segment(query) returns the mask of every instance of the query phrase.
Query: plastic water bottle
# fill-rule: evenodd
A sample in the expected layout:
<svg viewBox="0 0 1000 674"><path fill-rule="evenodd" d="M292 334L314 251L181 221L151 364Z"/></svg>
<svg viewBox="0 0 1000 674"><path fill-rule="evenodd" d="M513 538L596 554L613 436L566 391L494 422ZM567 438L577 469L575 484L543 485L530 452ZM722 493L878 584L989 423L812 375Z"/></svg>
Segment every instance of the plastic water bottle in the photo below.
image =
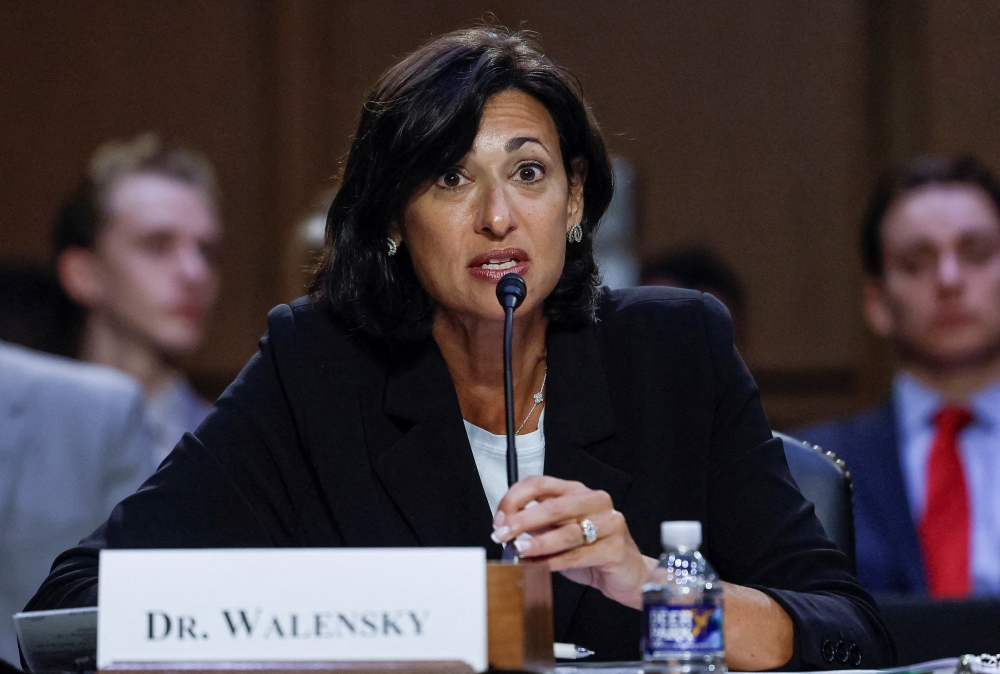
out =
<svg viewBox="0 0 1000 674"><path fill-rule="evenodd" d="M714 571L698 550L702 541L701 523L696 521L678 521L661 523L661 541L665 551L643 587L644 613L642 635L642 649L647 671L665 672L669 674L698 674L726 672L723 637L723 603L722 588Z"/></svg>

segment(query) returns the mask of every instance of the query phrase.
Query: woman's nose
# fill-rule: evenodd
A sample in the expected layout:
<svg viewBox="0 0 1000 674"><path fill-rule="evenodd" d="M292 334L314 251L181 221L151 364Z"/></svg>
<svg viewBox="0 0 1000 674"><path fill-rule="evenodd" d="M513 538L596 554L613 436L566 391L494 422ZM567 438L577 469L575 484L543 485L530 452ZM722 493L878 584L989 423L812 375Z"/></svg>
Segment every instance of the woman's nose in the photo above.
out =
<svg viewBox="0 0 1000 674"><path fill-rule="evenodd" d="M479 231L487 231L497 238L502 238L514 225L513 215L502 183L491 187L486 196L486 201L480 223Z"/></svg>

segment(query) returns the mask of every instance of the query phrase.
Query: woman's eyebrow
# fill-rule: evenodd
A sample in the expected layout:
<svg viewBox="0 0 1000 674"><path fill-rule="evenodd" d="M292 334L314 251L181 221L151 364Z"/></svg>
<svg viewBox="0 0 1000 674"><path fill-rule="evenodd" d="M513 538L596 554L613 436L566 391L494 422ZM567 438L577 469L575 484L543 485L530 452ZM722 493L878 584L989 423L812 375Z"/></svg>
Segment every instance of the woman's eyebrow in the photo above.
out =
<svg viewBox="0 0 1000 674"><path fill-rule="evenodd" d="M513 138L507 141L505 145L505 151L508 153L514 152L523 146L526 142L533 142L539 144L544 150L548 151L544 144L537 138L533 137L522 136Z"/></svg>

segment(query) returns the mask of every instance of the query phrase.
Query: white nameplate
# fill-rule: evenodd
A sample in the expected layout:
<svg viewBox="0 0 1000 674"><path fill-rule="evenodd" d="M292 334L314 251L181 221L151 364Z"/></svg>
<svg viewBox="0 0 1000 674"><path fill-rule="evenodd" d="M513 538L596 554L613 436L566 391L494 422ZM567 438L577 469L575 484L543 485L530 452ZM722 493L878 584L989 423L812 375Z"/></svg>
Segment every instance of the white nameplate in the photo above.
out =
<svg viewBox="0 0 1000 674"><path fill-rule="evenodd" d="M203 661L464 661L480 672L487 668L486 577L484 548L384 548L378 549L191 550L105 550L100 553L97 663L100 668L116 663Z"/></svg>

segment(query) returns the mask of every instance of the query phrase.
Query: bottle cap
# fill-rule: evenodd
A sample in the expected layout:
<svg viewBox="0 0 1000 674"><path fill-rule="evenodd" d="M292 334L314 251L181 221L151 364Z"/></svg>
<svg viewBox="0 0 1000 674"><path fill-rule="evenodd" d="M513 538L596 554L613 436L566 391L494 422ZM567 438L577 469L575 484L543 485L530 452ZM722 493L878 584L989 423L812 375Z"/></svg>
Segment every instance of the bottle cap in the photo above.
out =
<svg viewBox="0 0 1000 674"><path fill-rule="evenodd" d="M700 547L702 540L702 527L700 521L669 521L661 523L661 544L668 547L696 549Z"/></svg>

